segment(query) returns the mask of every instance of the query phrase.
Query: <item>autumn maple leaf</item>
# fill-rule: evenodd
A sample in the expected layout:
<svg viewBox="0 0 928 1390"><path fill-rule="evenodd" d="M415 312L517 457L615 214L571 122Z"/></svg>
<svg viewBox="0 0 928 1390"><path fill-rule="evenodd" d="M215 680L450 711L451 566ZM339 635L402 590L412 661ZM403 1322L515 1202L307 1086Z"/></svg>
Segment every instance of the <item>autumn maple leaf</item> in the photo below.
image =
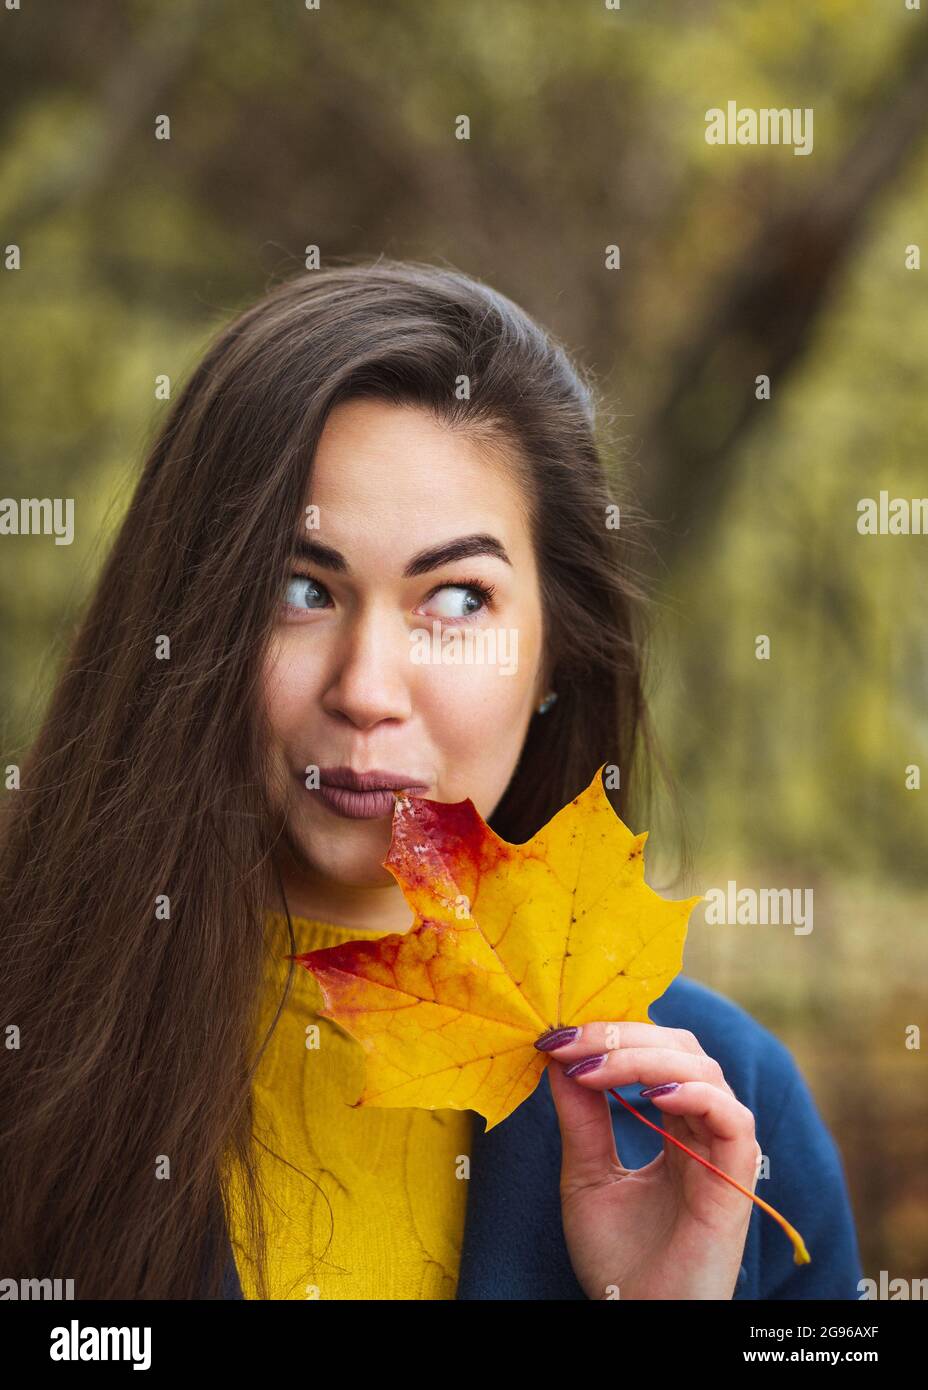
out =
<svg viewBox="0 0 928 1390"><path fill-rule="evenodd" d="M547 1029L601 1020L649 1022L647 1010L680 971L688 917L700 896L677 901L663 899L644 882L643 849L648 832L634 835L612 809L602 784L602 765L587 788L554 816L534 838L520 845L504 841L485 824L470 799L450 804L398 793L395 799L391 846L384 862L415 912L409 932L347 943L293 957L315 975L324 996L323 1016L333 1019L363 1046L367 1054L365 1087L356 1105L474 1110L485 1117L489 1132L535 1090L547 1060L532 1044Z"/></svg>
<svg viewBox="0 0 928 1390"><path fill-rule="evenodd" d="M341 1025L367 1052L365 1087L355 1106L471 1109L485 1116L489 1132L533 1092L548 1062L533 1042L549 1029L601 1021L648 1021L647 1010L679 972L689 915L701 897L667 901L644 883L643 849L648 832L634 835L612 809L602 785L603 764L585 790L557 813L537 835L523 844L507 844L486 825L469 798L453 804L396 793L391 844L385 861L415 914L408 932L348 943L291 957L315 975L325 1000L321 1013ZM698 1153L639 1113L612 1087L609 1092L637 1118L743 1194L778 1222L793 1244L796 1264L811 1260L800 1234L772 1207Z"/></svg>

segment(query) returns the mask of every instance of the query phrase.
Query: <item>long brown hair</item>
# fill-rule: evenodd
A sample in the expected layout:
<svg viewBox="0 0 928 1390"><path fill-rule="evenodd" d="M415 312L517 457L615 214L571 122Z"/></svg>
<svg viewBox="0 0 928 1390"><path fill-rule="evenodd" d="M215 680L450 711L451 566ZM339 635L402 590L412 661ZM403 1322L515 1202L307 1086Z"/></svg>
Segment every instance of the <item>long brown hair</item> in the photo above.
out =
<svg viewBox="0 0 928 1390"><path fill-rule="evenodd" d="M453 268L381 259L350 261L281 282L219 332L173 406L151 449L15 792L7 796L0 861L2 956L0 1012L8 1040L0 1076L1 1273L6 1277L73 1277L77 1298L187 1298L220 1296L229 1162L245 1175L252 1238L263 1249L258 1182L251 1149L251 1081L264 1043L256 1034L265 945L264 912L274 890L275 823L265 791L266 728L260 695L261 666L299 524L310 463L328 412L340 400L365 395L424 406L450 427L505 446L525 487L544 602L548 683L559 695L550 712L533 718L517 771L489 823L509 841L524 842L583 787L603 761L622 770L613 805L626 821L644 807L652 759L639 755L648 734L644 695L645 595L630 566L632 511L607 476L596 444L596 389L555 340L506 297ZM622 506L619 530L607 525L608 507ZM454 388L466 376L469 400Z"/></svg>

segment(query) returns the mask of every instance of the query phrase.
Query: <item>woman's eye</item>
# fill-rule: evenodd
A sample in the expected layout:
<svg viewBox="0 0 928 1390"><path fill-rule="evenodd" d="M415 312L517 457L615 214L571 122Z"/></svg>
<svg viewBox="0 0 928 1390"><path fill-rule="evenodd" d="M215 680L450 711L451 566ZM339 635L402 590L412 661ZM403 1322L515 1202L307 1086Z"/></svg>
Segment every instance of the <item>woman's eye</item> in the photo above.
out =
<svg viewBox="0 0 928 1390"><path fill-rule="evenodd" d="M302 610L311 609L315 607L324 607L325 603L318 603L314 601L321 595L325 596L326 592L317 582L306 576L292 575L289 580L286 589L284 602L289 607Z"/></svg>
<svg viewBox="0 0 928 1390"><path fill-rule="evenodd" d="M426 599L426 604L438 604L438 611L432 615L448 621L466 621L489 607L496 587L473 582L440 586ZM331 600L327 590L317 581L306 575L291 574L288 581L283 602L287 609L303 612L318 610L331 606Z"/></svg>
<svg viewBox="0 0 928 1390"><path fill-rule="evenodd" d="M448 610L439 612L438 616L449 619L465 619L479 612L488 606L493 590L481 584L444 585L430 598L429 603L438 601ZM439 595L449 596L439 600Z"/></svg>

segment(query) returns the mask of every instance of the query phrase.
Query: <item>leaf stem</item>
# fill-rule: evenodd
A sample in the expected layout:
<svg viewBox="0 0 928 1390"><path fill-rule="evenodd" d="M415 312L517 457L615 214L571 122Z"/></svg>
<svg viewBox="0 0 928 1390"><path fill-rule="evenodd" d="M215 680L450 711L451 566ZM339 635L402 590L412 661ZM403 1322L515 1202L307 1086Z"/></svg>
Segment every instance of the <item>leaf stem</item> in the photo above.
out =
<svg viewBox="0 0 928 1390"><path fill-rule="evenodd" d="M781 1227L792 1242L794 1250L794 1261L798 1266L812 1261L799 1232L789 1223L771 1206L741 1185L737 1181L683 1143L649 1120L628 1103L614 1088L609 1088L609 1092L639 1120L659 1133L694 1159L736 1188L770 1215Z"/></svg>

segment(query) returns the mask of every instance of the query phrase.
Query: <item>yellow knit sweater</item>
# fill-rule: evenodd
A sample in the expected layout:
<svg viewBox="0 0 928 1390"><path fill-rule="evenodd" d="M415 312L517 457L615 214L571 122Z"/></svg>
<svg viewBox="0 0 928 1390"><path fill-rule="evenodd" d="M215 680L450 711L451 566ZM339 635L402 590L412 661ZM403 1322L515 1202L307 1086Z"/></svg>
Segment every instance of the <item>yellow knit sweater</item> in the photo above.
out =
<svg viewBox="0 0 928 1390"><path fill-rule="evenodd" d="M262 1204L268 1234L269 1288L276 1299L451 1299L455 1298L467 1195L466 1164L459 1160L470 1153L471 1119L469 1111L352 1107L363 1090L365 1055L360 1045L333 1022L318 1015L322 995L316 980L303 966L295 966L292 989L261 1061L254 1087L256 1151L264 1196ZM281 999L291 950L285 917L269 912L266 925L275 958L265 988L260 1034L263 1038ZM245 1298L257 1298L253 1259L241 1214L238 1181L233 1173L229 1233ZM296 953L387 934L362 932L314 920L294 918Z"/></svg>

